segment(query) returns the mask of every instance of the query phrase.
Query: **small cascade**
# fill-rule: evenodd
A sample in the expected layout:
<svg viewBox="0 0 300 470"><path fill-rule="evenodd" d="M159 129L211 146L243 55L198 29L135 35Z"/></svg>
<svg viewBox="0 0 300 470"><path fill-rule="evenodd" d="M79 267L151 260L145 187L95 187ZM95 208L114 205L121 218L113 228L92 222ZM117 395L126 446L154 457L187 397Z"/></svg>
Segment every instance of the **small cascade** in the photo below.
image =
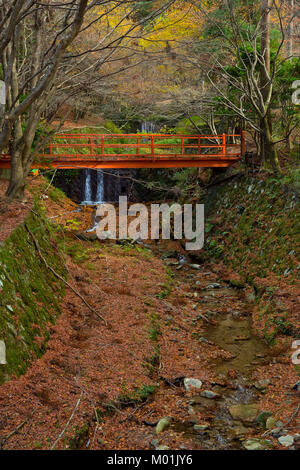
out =
<svg viewBox="0 0 300 470"><path fill-rule="evenodd" d="M102 170L97 170L97 182L96 197L96 201L95 201L97 204L105 202L104 201L104 176Z"/></svg>
<svg viewBox="0 0 300 470"><path fill-rule="evenodd" d="M141 123L141 132L144 133L154 133L156 128L156 124L154 122L150 121L145 121Z"/></svg>
<svg viewBox="0 0 300 470"><path fill-rule="evenodd" d="M85 178L84 195L84 199L82 202L82 204L90 204L91 202L92 196L91 175L91 171L90 169L86 169L85 172Z"/></svg>
<svg viewBox="0 0 300 470"><path fill-rule="evenodd" d="M104 176L102 170L96 170L86 169L84 172L84 181L83 198L82 205L94 205L99 204L104 202Z"/></svg>

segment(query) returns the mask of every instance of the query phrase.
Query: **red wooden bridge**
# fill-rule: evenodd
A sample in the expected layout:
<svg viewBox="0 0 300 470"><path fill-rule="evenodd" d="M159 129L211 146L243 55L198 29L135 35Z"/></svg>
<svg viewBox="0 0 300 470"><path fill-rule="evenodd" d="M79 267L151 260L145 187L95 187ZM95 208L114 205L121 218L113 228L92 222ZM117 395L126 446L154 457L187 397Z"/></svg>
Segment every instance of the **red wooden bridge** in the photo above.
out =
<svg viewBox="0 0 300 470"><path fill-rule="evenodd" d="M98 169L105 168L150 168L227 167L238 161L245 154L245 132L239 134L205 135L136 134L56 134L52 140L36 158L32 164L32 168L59 168L63 169L86 168ZM0 158L0 168L10 168L10 156L2 154Z"/></svg>

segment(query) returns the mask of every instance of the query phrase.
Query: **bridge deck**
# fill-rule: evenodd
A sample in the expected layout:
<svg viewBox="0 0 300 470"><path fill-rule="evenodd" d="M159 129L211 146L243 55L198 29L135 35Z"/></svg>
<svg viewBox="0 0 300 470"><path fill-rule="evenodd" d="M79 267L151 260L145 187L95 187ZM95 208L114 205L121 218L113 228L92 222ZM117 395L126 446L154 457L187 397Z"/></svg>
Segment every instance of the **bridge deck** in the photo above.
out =
<svg viewBox="0 0 300 470"><path fill-rule="evenodd" d="M107 168L161 168L214 167L228 167L240 159L245 150L245 135L243 131L242 134L200 135L137 134L58 134L54 136L52 141L43 149L43 153L36 156L32 164L32 168L59 168L63 169L80 168L92 168L96 169ZM10 168L10 156L1 154L0 159L0 168Z"/></svg>

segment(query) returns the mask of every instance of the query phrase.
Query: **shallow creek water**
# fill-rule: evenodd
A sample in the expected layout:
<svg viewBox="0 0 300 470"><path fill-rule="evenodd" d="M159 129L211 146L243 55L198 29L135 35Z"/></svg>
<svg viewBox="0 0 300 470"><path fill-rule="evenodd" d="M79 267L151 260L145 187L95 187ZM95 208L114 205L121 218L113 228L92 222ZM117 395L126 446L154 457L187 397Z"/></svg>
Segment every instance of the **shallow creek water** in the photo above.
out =
<svg viewBox="0 0 300 470"><path fill-rule="evenodd" d="M268 348L265 342L254 334L252 327L251 307L240 290L228 287L225 283L220 282L217 288L209 288L197 289L198 301L203 307L207 317L213 319L215 324L207 323L201 339L217 346L230 353L230 359L220 358L212 361L211 366L219 379L208 388L221 395L218 399L203 398L200 394L193 396L190 402L191 407L208 413L211 417L209 427L202 431L195 431L192 424L186 423L174 423L174 430L183 433L183 437L195 439L205 449L241 449L243 437L255 424L244 424L238 420L234 420L229 412L230 405L252 404L257 401L257 391L251 381L251 374L254 368L269 361L268 356ZM186 285L186 290L192 290L196 276L195 272L190 267L190 261L187 254L178 253L178 263L184 266L180 269L173 265L173 272L176 279ZM159 246L153 250L158 254L162 248ZM237 310L230 308L232 304L238 305ZM234 370L234 378L227 379ZM226 313L218 313L223 310L226 305ZM209 272L207 280L209 285ZM224 386L227 381L228 386Z"/></svg>
<svg viewBox="0 0 300 470"><path fill-rule="evenodd" d="M211 363L213 370L220 379L220 383L224 381L230 382L229 386L224 387L217 383L212 383L211 390L221 395L219 399L212 399L204 398L199 395L192 398L191 404L195 409L208 410L213 417L207 430L195 432L192 425L177 424L176 429L184 432L185 436L200 441L204 449L238 449L242 446L241 441L249 429L242 422L233 419L228 410L230 406L240 404L251 404L257 402L257 392L251 382L251 374L255 367L268 361L268 348L265 342L255 335L252 328L252 319L248 304L240 291L221 284L219 288L199 290L206 311L216 323L206 325L203 335L205 340L218 346L231 354L229 359L218 358ZM228 313L217 313L220 306L237 299L239 308ZM228 381L231 370L235 373L234 378Z"/></svg>
<svg viewBox="0 0 300 470"><path fill-rule="evenodd" d="M191 423L175 423L171 426L178 432L181 432L183 438L195 439L205 449L241 449L243 437L249 430L249 426L255 427L255 424L244 424L238 420L234 420L229 412L229 406L243 404L251 404L257 401L257 391L251 382L251 374L255 367L268 362L268 346L253 333L252 326L251 308L240 290L232 288L221 282L217 288L209 288L197 289L198 301L203 307L207 317L213 319L215 324L206 324L202 340L206 341L217 346L230 353L230 359L220 358L212 361L211 366L219 379L208 388L221 395L219 399L204 398L200 394L193 396L190 402L191 407L206 412L210 416L208 428L202 431L195 431ZM186 292L193 292L194 279L197 273L190 267L191 261L187 252L183 251L178 241L178 251L173 252L172 258L177 258L178 263L168 263L172 270L176 280L185 285ZM165 242L153 243L138 241L139 244L152 250L158 256L167 261ZM237 304L239 309L233 310L229 307L233 304ZM231 370L235 372L234 377L229 379ZM227 306L226 313L218 313L225 310L223 305ZM209 272L207 280L209 285ZM94 226L91 230L95 230Z"/></svg>

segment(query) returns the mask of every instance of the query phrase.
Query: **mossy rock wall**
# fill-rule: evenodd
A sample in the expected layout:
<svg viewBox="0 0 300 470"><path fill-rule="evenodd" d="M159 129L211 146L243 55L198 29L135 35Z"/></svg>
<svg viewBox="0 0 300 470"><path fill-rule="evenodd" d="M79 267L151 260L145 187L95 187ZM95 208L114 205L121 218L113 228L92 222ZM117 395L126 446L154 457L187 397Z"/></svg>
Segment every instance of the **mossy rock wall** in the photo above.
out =
<svg viewBox="0 0 300 470"><path fill-rule="evenodd" d="M4 243L0 244L0 339L5 341L7 365L0 365L0 384L8 380L13 376L18 376L24 373L31 361L39 357L44 353L47 341L50 335L50 327L55 321L60 312L60 300L64 294L64 283L56 278L52 272L48 269L40 257L30 232L33 233L43 257L52 268L63 277L66 275L63 258L57 248L55 230L44 217L41 209L35 207L23 224L18 227ZM26 225L30 231L26 230Z"/></svg>
<svg viewBox="0 0 300 470"><path fill-rule="evenodd" d="M245 178L232 182L227 183L212 194L208 193L208 199L212 199L213 203L208 205L206 216L206 229L205 254L211 259L223 261L235 271L241 275L246 282L252 283L256 277L264 278L270 273L280 276L288 277L291 281L300 277L300 267L299 263L300 249L300 215L299 192L293 185L289 185L281 178L270 178Z"/></svg>

